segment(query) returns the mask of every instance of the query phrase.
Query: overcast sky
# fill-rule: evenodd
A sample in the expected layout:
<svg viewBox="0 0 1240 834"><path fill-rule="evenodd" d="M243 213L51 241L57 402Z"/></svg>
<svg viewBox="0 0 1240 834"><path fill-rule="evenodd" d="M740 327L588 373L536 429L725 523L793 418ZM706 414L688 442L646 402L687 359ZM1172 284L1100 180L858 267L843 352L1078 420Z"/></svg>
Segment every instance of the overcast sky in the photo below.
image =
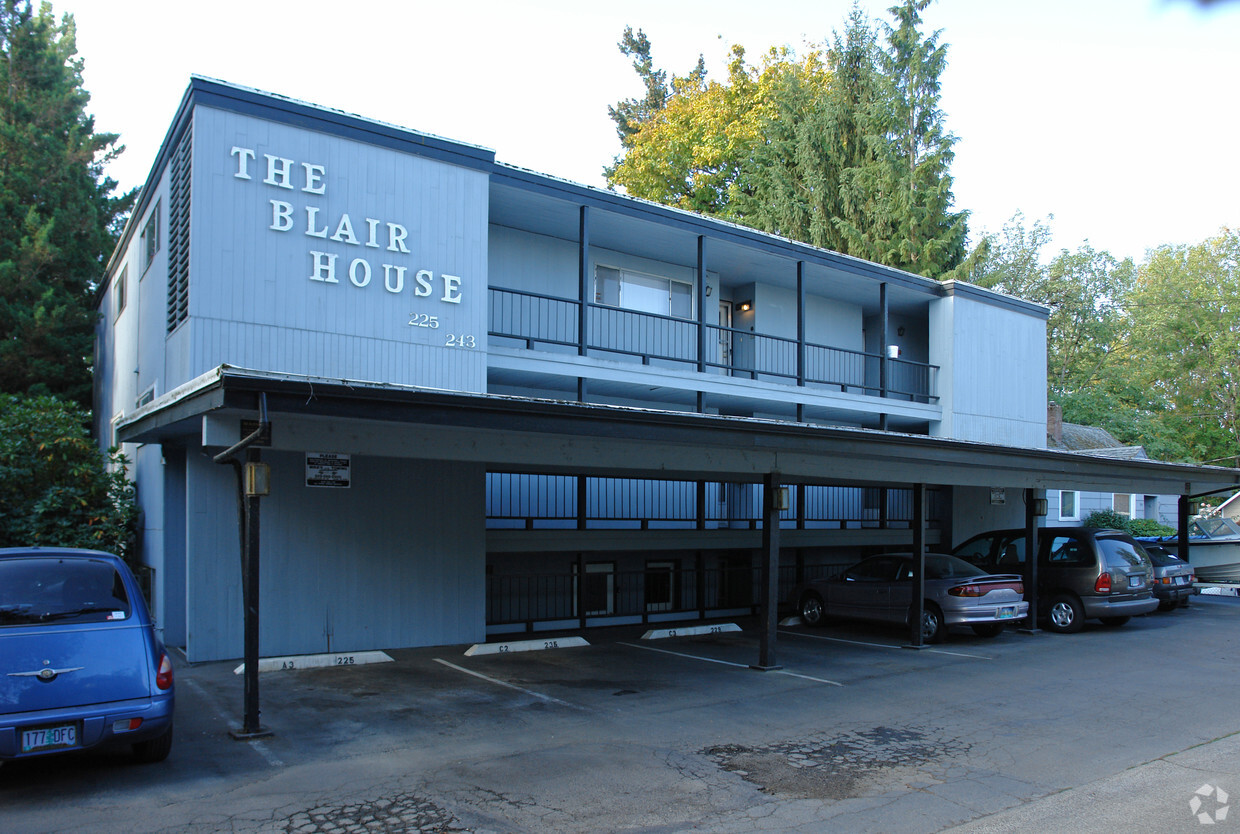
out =
<svg viewBox="0 0 1240 834"><path fill-rule="evenodd" d="M97 131L118 132L128 149L108 171L125 189L142 184L190 78L197 73L493 149L500 161L599 187L602 167L620 150L607 105L642 93L636 76L616 46L625 24L646 30L657 65L683 75L702 53L713 76L722 79L727 48L738 42L755 58L770 45L819 43L844 26L852 0L558 2L554 0L433 2L382 0L210 3L193 0L53 0L55 13L73 12ZM953 170L957 208L970 210L971 237L998 229L1018 210L1031 219L1054 215L1055 247L1074 249L1087 239L1096 248L1139 259L1150 246L1204 241L1223 225L1240 226L1240 116L1236 85L1240 72L1240 2L1222 2L1203 9L1191 0L939 0L925 12L926 30L940 29L949 49L942 101L947 127L958 139ZM885 2L861 1L863 11L889 21Z"/></svg>

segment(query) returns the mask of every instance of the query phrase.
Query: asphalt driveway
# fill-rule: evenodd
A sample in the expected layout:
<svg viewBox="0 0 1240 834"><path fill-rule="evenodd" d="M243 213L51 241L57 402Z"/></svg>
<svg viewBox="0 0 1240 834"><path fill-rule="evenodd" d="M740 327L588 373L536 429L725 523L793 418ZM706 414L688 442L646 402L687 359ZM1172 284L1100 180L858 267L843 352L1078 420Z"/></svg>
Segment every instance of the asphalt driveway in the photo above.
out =
<svg viewBox="0 0 1240 834"><path fill-rule="evenodd" d="M1079 635L1005 633L990 641L963 631L941 646L909 651L900 631L835 623L824 629L782 628L776 672L758 672L756 622L738 621L740 632L643 641L641 628L586 632L587 647L465 657L465 646L393 651L391 663L265 673L261 677L263 721L274 733L263 740L237 742L227 732L240 726L243 684L232 663L178 664L177 743L163 765L134 766L119 754L94 754L0 766L0 828L7 832L92 831L386 831L565 832L938 831L964 825L967 830L1198 831L1200 814L1219 815L1240 792L1240 600L1201 597L1190 608L1135 619L1118 630L1091 624Z"/></svg>

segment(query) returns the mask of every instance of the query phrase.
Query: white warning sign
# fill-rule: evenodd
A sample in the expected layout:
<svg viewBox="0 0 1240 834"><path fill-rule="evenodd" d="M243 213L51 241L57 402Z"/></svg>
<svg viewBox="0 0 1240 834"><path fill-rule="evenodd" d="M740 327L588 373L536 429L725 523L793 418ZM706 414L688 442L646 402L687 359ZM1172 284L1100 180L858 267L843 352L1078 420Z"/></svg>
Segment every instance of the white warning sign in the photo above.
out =
<svg viewBox="0 0 1240 834"><path fill-rule="evenodd" d="M351 462L349 454L306 452L306 487L350 488Z"/></svg>

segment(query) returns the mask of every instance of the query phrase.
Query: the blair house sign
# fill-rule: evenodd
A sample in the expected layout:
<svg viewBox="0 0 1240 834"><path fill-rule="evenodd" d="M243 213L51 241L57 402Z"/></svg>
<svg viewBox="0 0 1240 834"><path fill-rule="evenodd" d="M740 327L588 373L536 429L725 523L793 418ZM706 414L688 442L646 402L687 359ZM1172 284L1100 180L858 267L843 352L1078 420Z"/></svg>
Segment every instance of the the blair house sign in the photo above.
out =
<svg viewBox="0 0 1240 834"><path fill-rule="evenodd" d="M234 145L230 151L233 178L270 188L268 228L273 233L307 237L307 280L327 285L338 285L359 291L382 292L410 300L409 325L413 327L439 329L442 315L456 307L445 308L440 305L461 305L464 290L462 277L432 270L414 262L408 239L408 226L390 219L370 217L366 214L328 213L313 203L314 198L327 195L328 175L325 165L288 158ZM473 335L449 334L446 346L476 348ZM324 250L328 241L358 248L352 258Z"/></svg>

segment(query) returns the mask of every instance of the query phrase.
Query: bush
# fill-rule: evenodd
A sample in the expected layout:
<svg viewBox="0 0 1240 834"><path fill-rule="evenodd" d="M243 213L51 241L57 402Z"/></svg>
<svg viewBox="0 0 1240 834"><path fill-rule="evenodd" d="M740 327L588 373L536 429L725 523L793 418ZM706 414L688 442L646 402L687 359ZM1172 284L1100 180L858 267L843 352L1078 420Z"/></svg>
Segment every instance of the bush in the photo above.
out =
<svg viewBox="0 0 1240 834"><path fill-rule="evenodd" d="M1084 527L1114 529L1127 532L1131 521L1128 517L1113 510L1100 510L1092 513L1084 520Z"/></svg>
<svg viewBox="0 0 1240 834"><path fill-rule="evenodd" d="M49 396L0 395L0 547L37 545L92 548L112 552L132 562L138 516L133 485L125 476L126 459L114 448L102 455L88 434L88 413L77 405Z"/></svg>
<svg viewBox="0 0 1240 834"><path fill-rule="evenodd" d="M1128 532L1135 537L1148 537L1171 536L1178 534L1176 529L1152 519L1131 519L1128 524Z"/></svg>

